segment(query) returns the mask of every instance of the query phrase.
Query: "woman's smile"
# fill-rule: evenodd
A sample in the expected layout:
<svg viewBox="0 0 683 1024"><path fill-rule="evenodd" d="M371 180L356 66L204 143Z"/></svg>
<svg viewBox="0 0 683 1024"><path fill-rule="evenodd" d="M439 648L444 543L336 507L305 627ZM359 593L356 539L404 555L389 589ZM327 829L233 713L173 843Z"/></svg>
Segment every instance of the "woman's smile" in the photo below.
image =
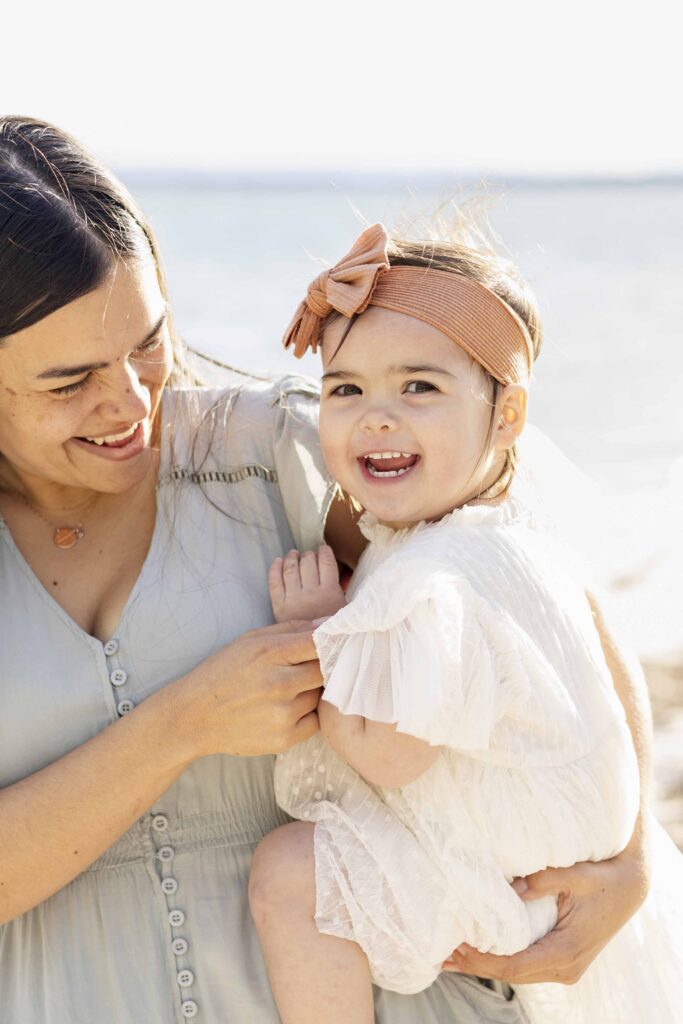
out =
<svg viewBox="0 0 683 1024"><path fill-rule="evenodd" d="M138 455L145 449L149 433L149 424L148 419L135 424L125 432L112 435L105 435L100 438L88 437L75 437L70 440L81 449L95 456L116 461L123 461L133 458Z"/></svg>

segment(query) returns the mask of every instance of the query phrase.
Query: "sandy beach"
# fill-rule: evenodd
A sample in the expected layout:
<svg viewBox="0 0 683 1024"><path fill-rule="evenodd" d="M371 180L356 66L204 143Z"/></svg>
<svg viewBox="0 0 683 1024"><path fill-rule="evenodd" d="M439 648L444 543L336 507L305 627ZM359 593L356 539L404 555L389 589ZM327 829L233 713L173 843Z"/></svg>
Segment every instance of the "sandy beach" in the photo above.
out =
<svg viewBox="0 0 683 1024"><path fill-rule="evenodd" d="M643 664L652 702L655 732L654 758L655 764L655 808L657 816L683 851L683 659L677 662L647 663Z"/></svg>

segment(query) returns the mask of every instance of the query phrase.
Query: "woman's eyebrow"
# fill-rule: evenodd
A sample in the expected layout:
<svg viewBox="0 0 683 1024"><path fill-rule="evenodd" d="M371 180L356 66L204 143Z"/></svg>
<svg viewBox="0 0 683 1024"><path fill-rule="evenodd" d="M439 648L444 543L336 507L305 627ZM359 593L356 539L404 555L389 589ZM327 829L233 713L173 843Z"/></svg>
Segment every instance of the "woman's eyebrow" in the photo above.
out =
<svg viewBox="0 0 683 1024"><path fill-rule="evenodd" d="M36 379L42 380L45 379L51 380L82 375L84 373L107 368L110 365L106 362L98 362L78 366L64 367L54 367L44 371L37 375ZM167 317L167 311L165 310L155 324L145 337L134 347L138 348L150 341L161 329Z"/></svg>

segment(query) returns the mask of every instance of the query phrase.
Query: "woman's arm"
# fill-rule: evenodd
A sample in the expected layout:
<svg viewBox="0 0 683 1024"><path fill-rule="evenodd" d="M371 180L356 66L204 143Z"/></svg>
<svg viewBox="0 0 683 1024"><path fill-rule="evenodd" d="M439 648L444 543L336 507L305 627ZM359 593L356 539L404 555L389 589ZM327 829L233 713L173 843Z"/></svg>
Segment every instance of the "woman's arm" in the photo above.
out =
<svg viewBox="0 0 683 1024"><path fill-rule="evenodd" d="M641 781L641 808L631 840L624 851L612 859L597 863L582 863L566 869L546 869L513 884L525 901L551 894L558 897L558 924L547 936L520 953L507 957L481 953L468 946L460 947L444 965L445 969L471 975L498 979L514 984L545 982L576 983L601 950L638 909L646 897L649 885L650 867L647 825L651 775L652 724L648 694L642 671L624 658L608 628L597 602L589 594L589 599L605 656L618 695L624 707L639 762Z"/></svg>
<svg viewBox="0 0 683 1024"><path fill-rule="evenodd" d="M320 694L320 676L309 623L290 623L249 632L211 657L177 682L167 685L101 733L42 770L0 791L0 923L6 922L45 900L85 869L132 825L196 758L211 754L254 755L282 751L313 734L318 728L316 709Z"/></svg>

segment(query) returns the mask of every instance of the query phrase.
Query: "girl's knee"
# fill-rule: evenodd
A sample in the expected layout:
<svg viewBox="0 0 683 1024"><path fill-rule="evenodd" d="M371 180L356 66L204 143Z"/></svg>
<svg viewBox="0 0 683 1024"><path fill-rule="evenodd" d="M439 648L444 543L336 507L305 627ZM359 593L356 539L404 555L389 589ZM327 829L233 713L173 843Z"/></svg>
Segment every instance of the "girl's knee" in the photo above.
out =
<svg viewBox="0 0 683 1024"><path fill-rule="evenodd" d="M313 852L313 825L297 822L276 828L260 842L255 851L252 863L249 885L249 903L256 920L267 911L283 905L291 909L302 909L313 912L315 901L315 880Z"/></svg>

